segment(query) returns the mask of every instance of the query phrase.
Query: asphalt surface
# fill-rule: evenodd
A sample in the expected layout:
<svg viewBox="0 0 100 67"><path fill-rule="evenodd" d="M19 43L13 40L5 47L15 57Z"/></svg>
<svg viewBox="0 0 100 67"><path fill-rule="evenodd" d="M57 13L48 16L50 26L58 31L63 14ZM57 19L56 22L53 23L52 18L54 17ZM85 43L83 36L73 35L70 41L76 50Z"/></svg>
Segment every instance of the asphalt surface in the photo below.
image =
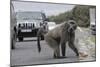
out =
<svg viewBox="0 0 100 67"><path fill-rule="evenodd" d="M78 58L79 57L76 57L74 52L67 46L65 47L67 48L66 51L66 58L58 59L53 59L53 50L49 47L48 46L45 41L41 41L41 47L42 49L40 53L38 52L37 47L37 43L36 38L27 39L27 38L22 42L16 42L15 47L17 48L13 50L11 50L11 66L18 65L31 65L42 64L57 63L73 62L79 61ZM84 35L88 36L91 35L87 32L84 33L85 30L83 30L81 31L76 34L78 38L82 39L81 35L82 36L86 36Z"/></svg>

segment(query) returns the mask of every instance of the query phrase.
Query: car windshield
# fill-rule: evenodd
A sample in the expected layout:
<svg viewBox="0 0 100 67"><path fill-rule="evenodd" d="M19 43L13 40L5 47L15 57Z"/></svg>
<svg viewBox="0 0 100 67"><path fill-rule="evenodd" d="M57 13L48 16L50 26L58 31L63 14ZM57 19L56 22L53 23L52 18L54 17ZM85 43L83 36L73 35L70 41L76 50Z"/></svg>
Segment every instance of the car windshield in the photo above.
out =
<svg viewBox="0 0 100 67"><path fill-rule="evenodd" d="M17 20L42 20L42 17L41 12L17 12L16 15Z"/></svg>

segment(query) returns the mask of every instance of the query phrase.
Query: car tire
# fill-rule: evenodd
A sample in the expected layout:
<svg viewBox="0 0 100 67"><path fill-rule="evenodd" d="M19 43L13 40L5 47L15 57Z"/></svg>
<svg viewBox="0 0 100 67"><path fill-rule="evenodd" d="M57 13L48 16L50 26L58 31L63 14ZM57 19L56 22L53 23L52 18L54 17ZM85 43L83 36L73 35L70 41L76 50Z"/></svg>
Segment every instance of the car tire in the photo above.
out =
<svg viewBox="0 0 100 67"><path fill-rule="evenodd" d="M18 39L19 41L23 41L23 37L19 37Z"/></svg>
<svg viewBox="0 0 100 67"><path fill-rule="evenodd" d="M41 36L41 40L44 40L44 36Z"/></svg>

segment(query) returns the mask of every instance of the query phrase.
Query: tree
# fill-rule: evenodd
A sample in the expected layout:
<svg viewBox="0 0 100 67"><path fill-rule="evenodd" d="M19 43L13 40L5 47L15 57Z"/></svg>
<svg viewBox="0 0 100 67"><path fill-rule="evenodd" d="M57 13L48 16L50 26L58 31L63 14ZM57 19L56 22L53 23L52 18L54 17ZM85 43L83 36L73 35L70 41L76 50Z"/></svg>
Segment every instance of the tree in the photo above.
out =
<svg viewBox="0 0 100 67"><path fill-rule="evenodd" d="M89 6L77 5L79 6L75 6L72 10L62 13L58 14L60 15L55 16L51 16L49 17L50 21L53 21L57 23L58 24L63 22L67 20L68 20L69 17L71 17L75 18L76 22L77 22L78 26L84 27L88 27L90 24L89 10L89 8L96 8L93 6Z"/></svg>

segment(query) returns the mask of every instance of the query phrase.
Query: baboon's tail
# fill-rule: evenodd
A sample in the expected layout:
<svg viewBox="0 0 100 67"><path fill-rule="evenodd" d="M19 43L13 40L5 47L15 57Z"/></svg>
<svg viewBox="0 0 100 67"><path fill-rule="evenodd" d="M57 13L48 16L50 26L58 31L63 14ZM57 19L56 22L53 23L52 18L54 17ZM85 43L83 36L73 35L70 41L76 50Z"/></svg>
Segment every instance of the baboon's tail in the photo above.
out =
<svg viewBox="0 0 100 67"><path fill-rule="evenodd" d="M37 40L37 44L39 54L41 51L40 41L40 37L38 35Z"/></svg>

